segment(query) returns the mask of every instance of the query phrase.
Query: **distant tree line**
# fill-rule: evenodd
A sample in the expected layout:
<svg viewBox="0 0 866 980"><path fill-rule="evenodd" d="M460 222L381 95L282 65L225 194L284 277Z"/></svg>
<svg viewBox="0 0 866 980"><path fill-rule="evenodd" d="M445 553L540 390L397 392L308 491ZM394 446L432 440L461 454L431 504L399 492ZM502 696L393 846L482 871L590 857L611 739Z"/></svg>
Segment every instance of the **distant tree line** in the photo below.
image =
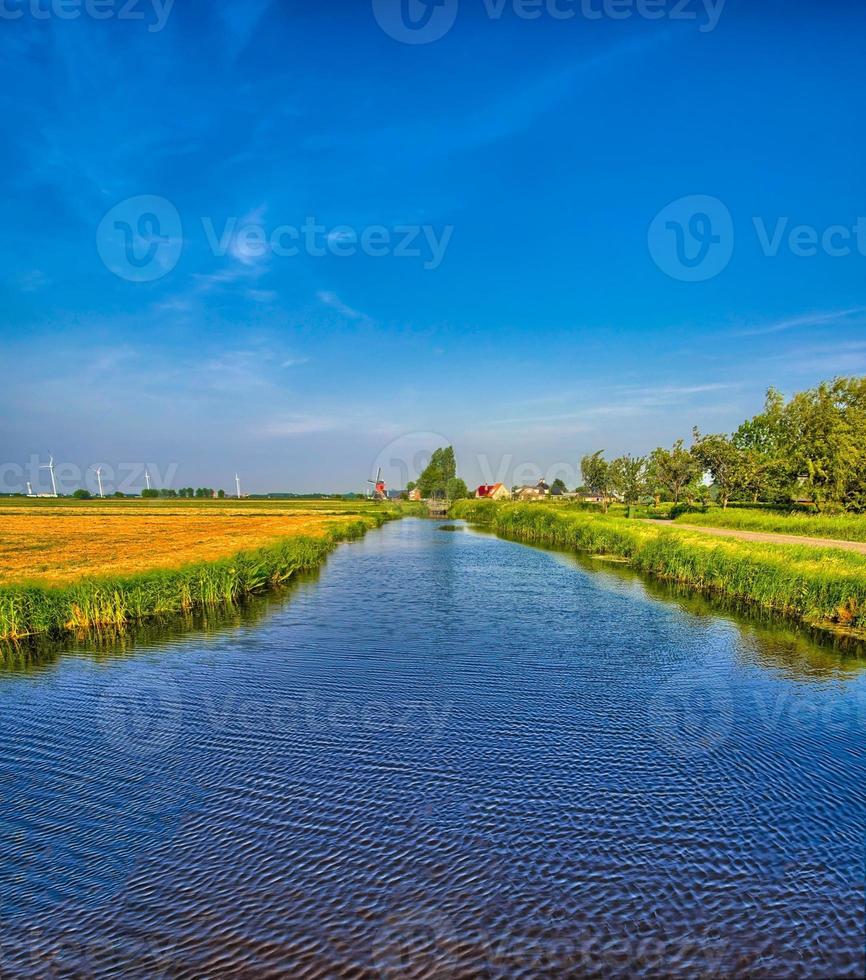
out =
<svg viewBox="0 0 866 980"><path fill-rule="evenodd" d="M788 402L774 387L768 391L763 411L742 424L733 434L704 434L694 427L692 446L687 449L681 439L670 449L658 448L645 457L624 456L608 461L601 450L584 457L581 464L585 492L599 497L605 510L613 496L630 506L644 498L690 504L706 502L711 493L707 479L712 481L712 492L723 508L733 501L790 504L799 501L812 503L818 511L833 510L866 511L866 378L838 378L794 395Z"/></svg>
<svg viewBox="0 0 866 980"><path fill-rule="evenodd" d="M141 493L141 497L146 499L165 498L192 498L207 499L212 498L225 499L227 493L223 490L215 490L211 488L196 488L188 487L176 490L167 488L161 489L144 489Z"/></svg>

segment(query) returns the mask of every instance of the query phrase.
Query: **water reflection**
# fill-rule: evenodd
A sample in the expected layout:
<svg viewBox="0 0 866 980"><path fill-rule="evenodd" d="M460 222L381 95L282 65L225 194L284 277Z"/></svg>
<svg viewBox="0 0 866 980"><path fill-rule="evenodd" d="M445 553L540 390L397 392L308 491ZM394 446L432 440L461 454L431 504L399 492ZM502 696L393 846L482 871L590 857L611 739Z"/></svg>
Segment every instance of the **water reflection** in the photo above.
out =
<svg viewBox="0 0 866 980"><path fill-rule="evenodd" d="M579 554L561 549L532 546L554 556L565 564L591 573L597 587L642 600L648 598L675 606L701 621L725 620L738 629L742 658L768 669L778 670L792 679L807 680L855 677L866 671L866 640L854 635L815 628L793 622L778 614L743 602L719 596L708 597L684 585L661 581L634 570L624 562ZM469 533L495 537L482 529L464 527Z"/></svg>

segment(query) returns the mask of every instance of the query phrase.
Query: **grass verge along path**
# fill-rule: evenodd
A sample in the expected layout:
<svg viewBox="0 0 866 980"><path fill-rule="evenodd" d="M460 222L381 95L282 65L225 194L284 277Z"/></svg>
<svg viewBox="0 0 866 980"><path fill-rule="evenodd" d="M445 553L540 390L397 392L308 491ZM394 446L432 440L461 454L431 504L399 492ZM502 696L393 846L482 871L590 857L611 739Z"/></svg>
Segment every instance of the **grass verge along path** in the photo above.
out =
<svg viewBox="0 0 866 980"><path fill-rule="evenodd" d="M496 504L484 501L460 501L452 509L452 516L488 526L496 532L522 541L623 558L640 571L708 593L722 595L790 616L812 626L866 635L866 556L837 548L822 548L813 541L804 546L714 538L704 531L688 531L673 524L659 524L579 511L568 511L542 504Z"/></svg>
<svg viewBox="0 0 866 980"><path fill-rule="evenodd" d="M732 527L724 527L683 523L678 520L672 525L679 529L717 536L768 544L794 545L802 547L840 549L866 555L866 542L815 537L802 535L740 529Z"/></svg>
<svg viewBox="0 0 866 980"><path fill-rule="evenodd" d="M827 541L854 541L866 543L866 515L856 514L826 514L804 513L796 511L788 512L762 508L732 507L725 509L713 505L704 513L694 511L683 514L675 520L676 524L734 529L744 531L817 538Z"/></svg>

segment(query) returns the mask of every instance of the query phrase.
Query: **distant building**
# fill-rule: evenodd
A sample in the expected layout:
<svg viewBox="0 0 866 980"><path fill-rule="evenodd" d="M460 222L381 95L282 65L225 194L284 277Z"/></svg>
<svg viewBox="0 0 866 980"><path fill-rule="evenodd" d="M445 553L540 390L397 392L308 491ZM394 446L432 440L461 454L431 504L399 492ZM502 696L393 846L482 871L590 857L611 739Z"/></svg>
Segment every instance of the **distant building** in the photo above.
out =
<svg viewBox="0 0 866 980"><path fill-rule="evenodd" d="M411 501L420 501L422 498L420 488L416 487L409 491L408 498Z"/></svg>
<svg viewBox="0 0 866 980"><path fill-rule="evenodd" d="M515 497L519 500L531 500L540 499L546 496L550 493L550 487L543 480L539 480L537 484L531 486L527 485L518 488L515 493Z"/></svg>
<svg viewBox="0 0 866 980"><path fill-rule="evenodd" d="M510 491L501 483L497 483L492 485L481 485L477 488L475 496L480 499L484 499L501 500L510 499L511 495Z"/></svg>

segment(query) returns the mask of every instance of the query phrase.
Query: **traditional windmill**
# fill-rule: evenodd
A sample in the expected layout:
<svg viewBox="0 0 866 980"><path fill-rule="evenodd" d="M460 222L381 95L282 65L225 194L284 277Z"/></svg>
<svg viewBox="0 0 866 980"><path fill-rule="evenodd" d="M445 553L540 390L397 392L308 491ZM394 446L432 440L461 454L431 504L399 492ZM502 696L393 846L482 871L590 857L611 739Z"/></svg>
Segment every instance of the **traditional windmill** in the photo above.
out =
<svg viewBox="0 0 866 980"><path fill-rule="evenodd" d="M373 490L371 492L371 498L379 500L384 500L387 498L386 485L382 478L382 471L380 466L375 480L368 480L367 482L373 486Z"/></svg>

